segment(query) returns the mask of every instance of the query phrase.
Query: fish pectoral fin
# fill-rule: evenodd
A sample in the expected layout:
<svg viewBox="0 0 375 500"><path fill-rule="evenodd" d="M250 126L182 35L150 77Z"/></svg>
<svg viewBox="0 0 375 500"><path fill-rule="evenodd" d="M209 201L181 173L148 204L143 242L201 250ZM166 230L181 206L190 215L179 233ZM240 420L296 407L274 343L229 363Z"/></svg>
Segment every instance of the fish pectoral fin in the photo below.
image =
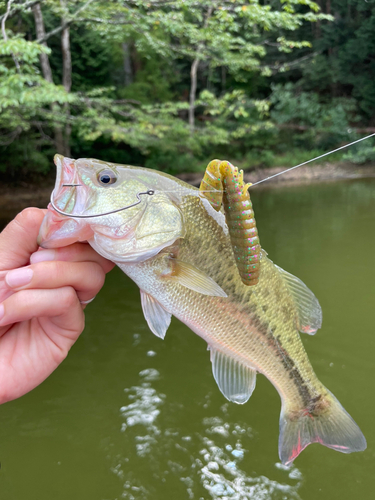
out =
<svg viewBox="0 0 375 500"><path fill-rule="evenodd" d="M212 368L214 377L222 394L230 401L239 404L243 404L247 402L251 396L255 388L256 382L256 370L253 369L241 363L232 357L227 355L213 347L209 346L211 356Z"/></svg>
<svg viewBox="0 0 375 500"><path fill-rule="evenodd" d="M169 274L164 276L164 279L171 279L177 281L179 284L204 295L223 297L227 297L227 295L221 287L211 278L205 273L192 265L174 258L170 258L172 265L172 272Z"/></svg>
<svg viewBox="0 0 375 500"><path fill-rule="evenodd" d="M172 314L166 311L162 305L155 299L147 293L141 290L141 302L144 315L150 329L154 334L162 339L164 339L167 330L170 324Z"/></svg>
<svg viewBox="0 0 375 500"><path fill-rule="evenodd" d="M279 267L280 266L275 265L283 278L286 285L294 300L298 314L298 328L300 332L312 335L322 326L322 311L318 300L310 289L298 278Z"/></svg>

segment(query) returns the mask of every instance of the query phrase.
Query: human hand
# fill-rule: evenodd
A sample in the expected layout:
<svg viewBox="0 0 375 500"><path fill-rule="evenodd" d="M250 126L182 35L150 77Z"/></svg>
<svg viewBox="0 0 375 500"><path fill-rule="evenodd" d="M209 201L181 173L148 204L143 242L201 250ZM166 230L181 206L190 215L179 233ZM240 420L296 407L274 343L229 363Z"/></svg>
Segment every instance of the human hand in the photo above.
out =
<svg viewBox="0 0 375 500"><path fill-rule="evenodd" d="M38 250L37 239L39 228L46 211L35 208L29 208L20 213L0 234L0 404L18 398L33 389L49 376L65 358L69 350L84 329L84 302L90 301L100 290L104 282L105 274L113 268L114 264L100 256L86 243L75 243L66 247L52 250Z"/></svg>

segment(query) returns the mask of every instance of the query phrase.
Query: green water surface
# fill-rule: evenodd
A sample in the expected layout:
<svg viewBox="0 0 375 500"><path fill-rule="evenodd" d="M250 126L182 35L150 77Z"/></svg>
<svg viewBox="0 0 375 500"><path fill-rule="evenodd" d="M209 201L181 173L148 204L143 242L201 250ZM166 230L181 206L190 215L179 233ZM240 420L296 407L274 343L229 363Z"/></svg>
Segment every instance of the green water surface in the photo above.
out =
<svg viewBox="0 0 375 500"><path fill-rule="evenodd" d="M254 189L252 195L262 245L274 262L302 279L319 298L323 311L323 328L313 337L302 335L309 357L321 381L334 393L360 426L368 441L366 452L345 455L315 444L304 450L290 470L279 463L277 449L280 402L277 392L264 377L258 376L256 390L248 403L240 406L227 402L215 385L205 343L184 325L174 319L163 342L150 332L142 315L138 288L117 269L108 276L104 289L87 309L87 327L59 369L44 383L28 395L0 407L0 500L134 500L245 499L260 500L375 499L375 395L375 179L294 187Z"/></svg>

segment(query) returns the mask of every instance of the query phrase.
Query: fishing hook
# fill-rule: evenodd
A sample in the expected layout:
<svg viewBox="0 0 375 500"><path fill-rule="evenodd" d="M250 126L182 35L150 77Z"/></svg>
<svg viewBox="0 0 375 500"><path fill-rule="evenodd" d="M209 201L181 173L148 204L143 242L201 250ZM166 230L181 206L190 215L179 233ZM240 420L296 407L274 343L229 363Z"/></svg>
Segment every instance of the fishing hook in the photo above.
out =
<svg viewBox="0 0 375 500"><path fill-rule="evenodd" d="M155 190L147 190L146 192L142 192L136 193L136 197L138 201L130 205L114 210L105 213L90 215L77 215L65 212L56 207L53 197L54 191L53 189L50 200L51 205L54 210L61 215L62 215L74 218L91 218L104 216L119 212L133 207L141 203L140 195L147 195L151 196L155 194ZM63 184L62 187L77 187L81 186L81 184Z"/></svg>

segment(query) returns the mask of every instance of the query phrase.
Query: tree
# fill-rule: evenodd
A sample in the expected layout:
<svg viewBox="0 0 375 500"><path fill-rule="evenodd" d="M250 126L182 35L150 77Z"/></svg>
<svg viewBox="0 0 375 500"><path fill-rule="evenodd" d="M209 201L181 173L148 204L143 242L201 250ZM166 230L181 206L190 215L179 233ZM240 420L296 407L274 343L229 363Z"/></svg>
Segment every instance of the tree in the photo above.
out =
<svg viewBox="0 0 375 500"><path fill-rule="evenodd" d="M0 55L4 55L0 78L2 115L0 119L0 128L9 130L2 142L9 143L21 134L36 132L41 144L48 139L48 130L54 130L56 148L66 154L70 154L71 132L79 145L106 137L141 151L146 156L157 151L167 155L204 155L213 147L227 144L271 124L267 121L268 101L247 94L241 85L256 74L269 75L285 67L285 54L309 46L308 42L287 38L286 33L295 31L305 23L328 19L311 0L283 0L265 5L257 0L224 0L215 3L210 0L142 1L103 0L71 1L60 0L15 2L7 0L2 18L3 38L0 44ZM129 75L133 78L129 47L142 58L158 60L162 64L189 66L189 91L186 97L154 103L146 103L127 96L133 84ZM78 33L94 33L115 51L123 53L125 85L116 83L105 87L95 84L89 89L76 86L79 76L74 69L75 54L70 49L72 36ZM232 78L233 86L227 90L224 85L207 89L202 79L204 72ZM30 36L30 9L32 9L35 25L35 42L26 41ZM56 48L54 39L61 36L61 49ZM56 65L56 54L60 54L62 71ZM186 81L186 71L181 69L181 80ZM281 55L275 64L275 51ZM42 76L36 62L39 57ZM266 59L272 52L271 65ZM63 76L58 86L58 73ZM22 23L13 23L14 18Z"/></svg>

